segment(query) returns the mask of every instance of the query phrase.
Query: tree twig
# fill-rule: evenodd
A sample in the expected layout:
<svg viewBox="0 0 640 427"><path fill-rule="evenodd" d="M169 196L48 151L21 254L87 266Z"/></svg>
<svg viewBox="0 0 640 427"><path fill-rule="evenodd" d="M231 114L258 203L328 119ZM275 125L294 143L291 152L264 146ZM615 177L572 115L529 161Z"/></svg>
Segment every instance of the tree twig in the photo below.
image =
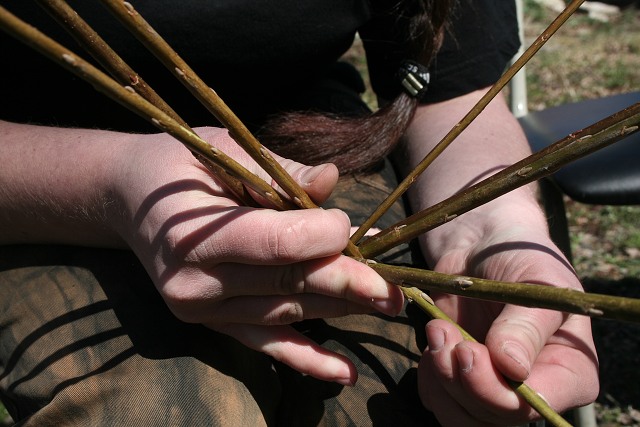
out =
<svg viewBox="0 0 640 427"><path fill-rule="evenodd" d="M583 292L573 289L535 284L504 282L466 276L445 274L423 269L369 262L367 264L387 281L405 286L409 285L424 290L434 291L501 303L548 309L599 318L635 322L640 322L640 299L620 297Z"/></svg>

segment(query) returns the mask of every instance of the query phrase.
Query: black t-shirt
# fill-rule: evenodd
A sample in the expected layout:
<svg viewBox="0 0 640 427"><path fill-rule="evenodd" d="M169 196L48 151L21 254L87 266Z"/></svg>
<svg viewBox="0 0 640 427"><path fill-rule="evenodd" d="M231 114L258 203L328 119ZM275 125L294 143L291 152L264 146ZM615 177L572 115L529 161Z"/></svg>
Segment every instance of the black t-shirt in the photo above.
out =
<svg viewBox="0 0 640 427"><path fill-rule="evenodd" d="M347 51L359 30L366 49L373 88L382 98L392 98L401 89L395 76L399 61L403 60L402 45L392 39L393 29L387 14L395 2L387 0L321 0L311 1L289 0L222 0L202 2L190 0L138 0L132 3L141 14L244 121L255 127L269 114L293 108L313 108L313 98L307 95L317 82L327 75L340 56ZM0 118L13 121L140 131L155 130L142 119L110 100L61 67L0 31L0 51L5 59L0 70ZM432 66L432 80L425 102L445 100L491 84L498 78L519 45L514 2L509 0L460 0L454 13L452 25L442 48ZM69 4L192 126L215 124L210 115L144 47L97 1L70 0ZM32 1L8 0L2 3L8 10L83 57L88 57L71 37Z"/></svg>

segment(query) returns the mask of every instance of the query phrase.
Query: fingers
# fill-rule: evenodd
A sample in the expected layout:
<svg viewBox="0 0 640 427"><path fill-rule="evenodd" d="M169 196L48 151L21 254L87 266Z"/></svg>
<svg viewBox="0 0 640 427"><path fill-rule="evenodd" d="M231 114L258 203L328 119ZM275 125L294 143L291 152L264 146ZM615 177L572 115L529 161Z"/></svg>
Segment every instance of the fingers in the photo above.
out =
<svg viewBox="0 0 640 427"><path fill-rule="evenodd" d="M345 357L327 350L288 326L266 326L239 324L226 324L224 325L213 325L211 328L232 336L248 347L266 354L300 372L322 380L335 382L345 385L354 385L357 379L357 371L354 365Z"/></svg>
<svg viewBox="0 0 640 427"><path fill-rule="evenodd" d="M299 183L302 188L316 204L322 204L330 195L334 188L338 180L339 176L338 170L334 164L324 164L316 166L308 166L286 159L279 161L295 181Z"/></svg>
<svg viewBox="0 0 640 427"><path fill-rule="evenodd" d="M166 236L162 239L168 246L167 251L174 254L178 262L215 264L228 262L258 265L291 263L338 254L345 248L348 241L350 223L346 213L335 209L326 210L314 209L279 212L267 209L257 209L241 207L228 208L203 207L199 216L178 221L166 231Z"/></svg>
<svg viewBox="0 0 640 427"><path fill-rule="evenodd" d="M525 308L519 306L507 305L493 323L487 335L485 342L493 357L494 362L500 371L510 378L516 381L525 381L531 373L532 366L538 355L547 343L550 337L555 333L565 320L565 314L551 310Z"/></svg>
<svg viewBox="0 0 640 427"><path fill-rule="evenodd" d="M472 417L476 422L465 421L462 425L484 425L478 421L489 423L515 424L527 418L529 410L509 387L493 365L485 347L480 344L464 341L456 327L449 323L441 320L436 320L429 323L426 330L429 342L429 346L424 355L424 365L421 369L429 371L429 375L435 380L435 384L426 384L421 391L421 395L430 409L448 419L458 405L465 410L454 415L458 418Z"/></svg>
<svg viewBox="0 0 640 427"><path fill-rule="evenodd" d="M190 224L189 229L198 230L187 234L182 232L183 226L171 229L168 253L177 256L171 260L163 259L164 263L170 266L158 282L163 283L163 293L166 299L173 302L176 307L199 302L202 310L211 310L204 302L216 303L221 300L240 296L281 295L311 293L345 299L374 308L386 314L396 314L402 304L401 292L389 284L367 266L350 258L338 255L347 243L350 222L342 211L317 209L285 212L237 208L216 218L202 217L196 220L207 224Z"/></svg>
<svg viewBox="0 0 640 427"><path fill-rule="evenodd" d="M443 427L452 426L463 426L470 427L489 426L493 424L482 422L477 419L456 401L451 398L439 383L432 366L422 361L418 368L418 373L420 380L418 384L419 394L423 405L434 413L436 417Z"/></svg>
<svg viewBox="0 0 640 427"><path fill-rule="evenodd" d="M309 196L316 204L321 204L329 197L335 186L339 177L339 173L337 167L330 163L313 166L309 166L272 154L273 156L293 179ZM260 168L257 168L258 175L266 181L282 194L287 194L276 182L276 181ZM259 195L252 193L254 198L263 202L265 206L269 206L269 202L262 199Z"/></svg>
<svg viewBox="0 0 640 427"><path fill-rule="evenodd" d="M340 317L352 314L361 314L370 313L374 311L371 307L360 305L339 299L310 294L291 296L279 296L245 297L226 300L217 305L215 310L201 313L213 322L228 322L261 325L287 325L309 319Z"/></svg>
<svg viewBox="0 0 640 427"><path fill-rule="evenodd" d="M438 415L444 425L516 425L538 417L535 411L509 387L502 374L493 362L488 348L479 343L464 341L456 327L442 320L433 320L427 327L428 347L421 362L420 369L419 392L424 404ZM560 412L572 407L583 405L595 399L597 391L597 363L582 334L584 325L574 325L572 317L561 329L561 333L551 338L534 363L526 383L545 398L552 408Z"/></svg>
<svg viewBox="0 0 640 427"><path fill-rule="evenodd" d="M331 257L294 264L278 266L250 266L228 263L222 264L208 270L186 269L171 279L162 289L163 296L176 315L183 320L193 322L232 321L259 324L284 324L310 318L339 316L376 310L388 315L395 315L402 309L403 297L399 289L384 280L367 266L348 257L337 255Z"/></svg>
<svg viewBox="0 0 640 427"><path fill-rule="evenodd" d="M592 344L590 319L585 316L571 315L555 335L550 338L548 344L543 348L535 362L532 373L526 382L549 402L560 412L566 409L585 405L594 401L597 397L599 389L598 361L596 352Z"/></svg>
<svg viewBox="0 0 640 427"><path fill-rule="evenodd" d="M247 266L235 264L222 264L217 266L210 271L210 276L207 280L216 282L223 286L225 294L230 297L242 295L282 295L302 293L312 293L347 299L359 303L368 303L372 300L385 300L401 294L396 287L387 282L366 265L348 257L339 255L293 264L278 266Z"/></svg>

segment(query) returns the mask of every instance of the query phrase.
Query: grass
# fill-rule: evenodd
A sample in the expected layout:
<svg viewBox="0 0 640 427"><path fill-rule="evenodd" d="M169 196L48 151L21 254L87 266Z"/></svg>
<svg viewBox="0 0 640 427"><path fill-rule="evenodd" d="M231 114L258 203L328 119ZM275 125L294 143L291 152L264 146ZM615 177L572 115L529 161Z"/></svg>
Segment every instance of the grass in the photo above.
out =
<svg viewBox="0 0 640 427"><path fill-rule="evenodd" d="M585 15L574 16L549 42L527 66L529 97L529 109L536 110L559 104L640 89L640 10L630 9L608 23L591 20ZM640 229L636 226L640 213L640 206L593 206L566 200L566 204L576 270L589 291L622 295L640 298ZM594 336L600 352L601 372L601 392L596 404L600 427L640 426L640 374L636 368L640 359L640 325L630 325L604 321L594 321ZM532 0L526 0L525 34L529 43L553 19L554 14ZM361 47L357 42L354 48L345 56L362 70L366 69ZM0 426L10 425L11 421L4 407L0 403ZM375 98L369 90L364 96L369 105L375 105Z"/></svg>
<svg viewBox="0 0 640 427"><path fill-rule="evenodd" d="M570 224L574 262L579 273L584 277L619 280L628 277L640 277L640 229L633 226L640 216L640 207L634 206L590 206L567 201L568 216Z"/></svg>
<svg viewBox="0 0 640 427"><path fill-rule="evenodd" d="M5 407L0 403L0 426L8 426L12 424L12 421Z"/></svg>
<svg viewBox="0 0 640 427"><path fill-rule="evenodd" d="M574 15L528 64L527 69L530 109L537 110L555 105L635 90L640 87L640 14L637 9L630 8L608 22L594 21L584 14ZM527 0L525 12L525 36L529 44L553 18L553 13L532 0Z"/></svg>

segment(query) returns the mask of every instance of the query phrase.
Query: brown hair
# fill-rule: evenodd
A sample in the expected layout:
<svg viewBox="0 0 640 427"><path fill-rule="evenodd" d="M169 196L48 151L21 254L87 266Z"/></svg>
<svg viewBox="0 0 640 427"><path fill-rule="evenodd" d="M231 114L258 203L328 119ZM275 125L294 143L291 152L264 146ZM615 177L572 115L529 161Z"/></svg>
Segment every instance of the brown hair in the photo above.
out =
<svg viewBox="0 0 640 427"><path fill-rule="evenodd" d="M416 110L419 99L402 91L394 100L376 111L366 116L352 117L310 112L292 112L281 115L269 121L259 133L261 142L279 154L306 164L315 164L331 162L337 166L341 174L346 174L370 169L392 150L404 133ZM446 23L454 0L402 0L393 11L396 16L396 25L400 31L406 48L407 60L413 60L426 67L430 64L439 46Z"/></svg>

